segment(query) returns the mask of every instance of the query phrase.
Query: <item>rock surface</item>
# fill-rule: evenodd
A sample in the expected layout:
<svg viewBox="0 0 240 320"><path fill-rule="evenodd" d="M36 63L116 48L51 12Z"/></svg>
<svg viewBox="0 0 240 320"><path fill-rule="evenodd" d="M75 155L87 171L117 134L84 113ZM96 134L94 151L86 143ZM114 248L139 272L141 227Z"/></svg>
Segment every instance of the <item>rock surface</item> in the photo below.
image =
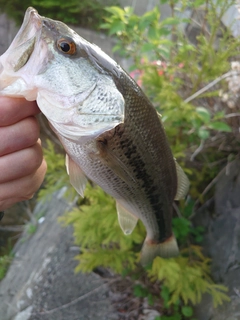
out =
<svg viewBox="0 0 240 320"><path fill-rule="evenodd" d="M26 231L15 247L15 256L6 276L0 283L0 320L64 320L68 319L73 320L85 320L89 319L100 320L110 320L117 319L116 314L114 314L108 294L109 290L107 285L96 273L84 274L74 274L74 269L77 263L74 259L78 249L73 246L72 232L71 228L62 228L58 222L58 217L64 213L68 208L67 204L61 197L61 193L52 197L51 202L45 204L39 203L35 209L35 215L42 215L44 221L38 224L36 232L32 235L28 235Z"/></svg>
<svg viewBox="0 0 240 320"><path fill-rule="evenodd" d="M211 300L207 295L202 302L196 309L197 320L240 320L240 160L236 160L229 164L217 181L216 186L214 200L214 208L210 206L204 208L198 212L194 220L195 224L204 226L206 229L206 233L203 244L205 253L212 258L212 270L214 281L225 284L229 289L229 295L231 300L229 303L225 303L220 307L215 310L212 306Z"/></svg>

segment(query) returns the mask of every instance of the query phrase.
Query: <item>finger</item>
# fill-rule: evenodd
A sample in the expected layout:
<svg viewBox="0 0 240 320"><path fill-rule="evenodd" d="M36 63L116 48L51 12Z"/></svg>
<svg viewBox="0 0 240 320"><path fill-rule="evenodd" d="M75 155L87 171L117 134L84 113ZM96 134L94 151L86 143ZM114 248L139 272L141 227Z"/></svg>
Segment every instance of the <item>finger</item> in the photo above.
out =
<svg viewBox="0 0 240 320"><path fill-rule="evenodd" d="M35 172L28 176L23 177L19 179L5 183L0 185L0 209L1 211L5 210L10 207L14 204L21 201L28 200L32 198L34 194L40 187L44 179L46 173L47 167L46 160L45 162L44 158L39 168Z"/></svg>
<svg viewBox="0 0 240 320"><path fill-rule="evenodd" d="M42 149L38 142L33 146L10 154L0 157L0 183L2 183L13 180L20 179L20 178L31 174L36 171L41 164L43 156L42 153Z"/></svg>
<svg viewBox="0 0 240 320"><path fill-rule="evenodd" d="M19 150L27 148L35 144L38 138L40 129L37 121L35 117L28 117L12 125L4 127L0 127L0 156L15 152Z"/></svg>
<svg viewBox="0 0 240 320"><path fill-rule="evenodd" d="M35 115L39 113L40 111L35 101L28 101L22 98L11 98L0 96L0 126L5 126L13 124L27 117Z"/></svg>

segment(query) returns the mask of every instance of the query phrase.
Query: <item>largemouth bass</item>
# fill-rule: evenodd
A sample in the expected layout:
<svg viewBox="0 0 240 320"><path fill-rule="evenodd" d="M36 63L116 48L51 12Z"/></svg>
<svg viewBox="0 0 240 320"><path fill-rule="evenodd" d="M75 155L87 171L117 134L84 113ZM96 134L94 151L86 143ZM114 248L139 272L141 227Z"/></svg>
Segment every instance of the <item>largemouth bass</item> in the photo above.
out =
<svg viewBox="0 0 240 320"><path fill-rule="evenodd" d="M115 199L120 226L125 234L131 234L139 218L146 227L147 235L143 245L141 260L143 265L151 263L156 256L169 257L177 255L179 251L171 226L173 200L185 197L189 184L188 179L173 157L159 115L141 89L127 73L98 47L88 42L63 23L40 16L34 8L28 8L21 28L7 51L0 58L0 94L15 97L24 97L28 100L36 100L39 107L50 123L65 149L67 154L66 165L72 184L82 197L88 178L96 183Z"/></svg>

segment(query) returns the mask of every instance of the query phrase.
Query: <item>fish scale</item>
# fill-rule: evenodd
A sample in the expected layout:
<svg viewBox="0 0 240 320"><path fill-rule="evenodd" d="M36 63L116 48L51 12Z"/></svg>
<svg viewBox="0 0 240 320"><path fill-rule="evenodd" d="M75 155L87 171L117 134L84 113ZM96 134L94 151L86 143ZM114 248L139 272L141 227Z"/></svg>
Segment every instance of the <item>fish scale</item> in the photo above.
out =
<svg viewBox="0 0 240 320"><path fill-rule="evenodd" d="M63 23L40 16L34 8L28 8L21 28L7 51L0 58L0 94L15 97L24 97L29 100L36 100L40 109L45 115L66 151L66 167L72 184L82 197L87 180L92 180L115 198L120 227L126 235L131 233L139 219L143 221L147 234L142 248L141 263L145 265L151 263L156 256L169 257L178 255L178 247L171 226L173 200L186 196L189 183L187 177L174 159L159 116L152 104L132 78L113 60L98 47L85 40Z"/></svg>
<svg viewBox="0 0 240 320"><path fill-rule="evenodd" d="M148 101L143 97L140 89L137 94L133 91L129 94L125 92L126 117L124 124L125 129L120 141L124 141L125 135L129 145L126 154L120 147L117 152L115 147L116 158L121 156L118 154L123 154L127 157L121 161L126 162L126 167L131 167L135 169L134 178L137 180L135 196L138 199L142 199L142 192L146 197L150 204L147 206L147 210L142 208L142 202L139 203L138 210L141 214L142 221L154 221L153 224L158 226L157 234L151 235L151 240L158 242L166 239L171 236L171 222L172 209L171 205L176 193L177 182L175 165L171 151L169 147L163 130L158 117L155 111ZM131 147L133 144L138 151L133 153L138 156L138 161L131 156ZM162 203L167 201L167 210L161 213ZM132 125L132 119L137 122L137 126ZM113 140L112 145L118 145L120 144ZM128 88L130 84L126 84L125 87ZM126 77L126 82L130 81ZM141 111L139 118L139 109ZM140 162L140 167L137 163ZM107 146L111 149L110 145Z"/></svg>

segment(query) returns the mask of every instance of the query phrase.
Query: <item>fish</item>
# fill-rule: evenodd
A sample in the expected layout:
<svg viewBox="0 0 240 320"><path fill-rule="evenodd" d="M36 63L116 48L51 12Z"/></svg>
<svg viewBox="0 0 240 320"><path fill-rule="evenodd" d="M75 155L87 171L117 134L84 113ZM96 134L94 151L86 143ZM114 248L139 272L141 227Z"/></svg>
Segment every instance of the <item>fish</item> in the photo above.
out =
<svg viewBox="0 0 240 320"><path fill-rule="evenodd" d="M111 58L97 46L88 42L65 24L39 15L35 8L29 7L26 11L22 25L6 52L0 58L0 95L15 97L23 97L30 101L36 100L39 107L48 120L51 127L58 137L66 152L66 166L71 183L80 195L84 197L84 191L87 181L91 180L98 185L108 194L116 199L116 207L119 224L125 235L131 234L140 218L147 230L141 253L140 263L144 266L151 264L157 256L167 258L179 255L179 248L171 226L174 201L185 197L188 191L189 180L174 158L162 123L158 113L143 91L129 75Z"/></svg>

